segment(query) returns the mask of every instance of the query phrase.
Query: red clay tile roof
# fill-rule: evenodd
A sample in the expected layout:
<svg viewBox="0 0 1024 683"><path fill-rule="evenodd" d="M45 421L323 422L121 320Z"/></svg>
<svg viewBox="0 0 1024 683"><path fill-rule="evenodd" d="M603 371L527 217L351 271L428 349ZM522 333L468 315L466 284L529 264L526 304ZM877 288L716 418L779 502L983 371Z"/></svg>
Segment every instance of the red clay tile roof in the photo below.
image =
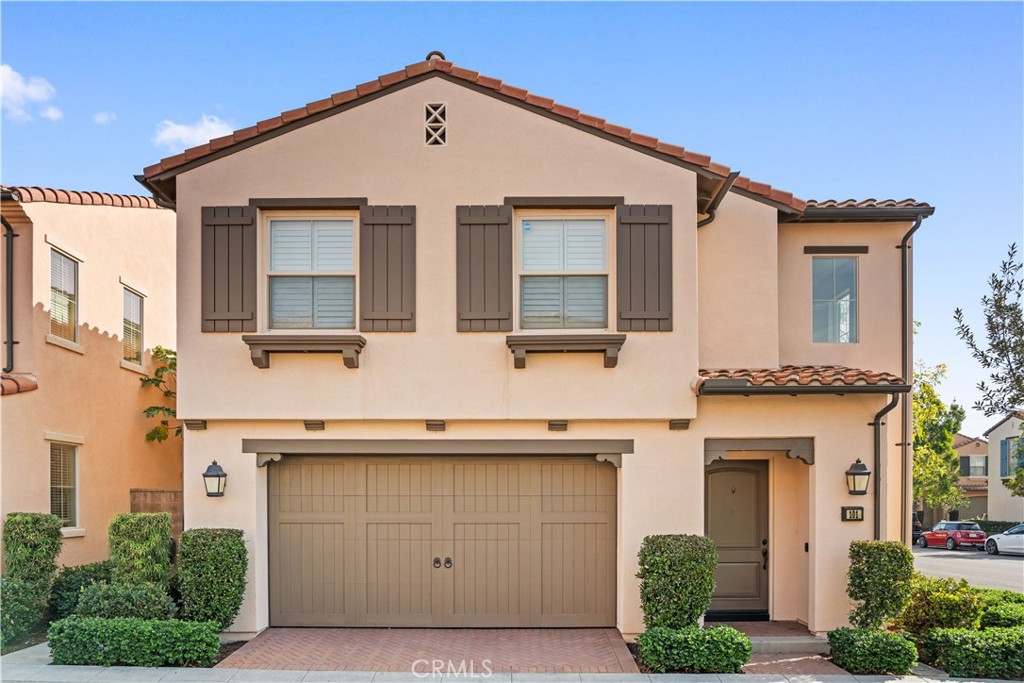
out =
<svg viewBox="0 0 1024 683"><path fill-rule="evenodd" d="M0 186L0 191L5 195L9 194L13 200L23 203L36 202L43 202L82 205L97 205L117 207L161 209L151 197L132 195L113 194L100 192L82 191L37 187L13 186Z"/></svg>
<svg viewBox="0 0 1024 683"><path fill-rule="evenodd" d="M35 378L21 375L17 376L4 374L0 375L0 395L5 395L29 392L38 388L38 384Z"/></svg>
<svg viewBox="0 0 1024 683"><path fill-rule="evenodd" d="M987 483L964 483L956 485L962 490L967 491L978 491L987 490L988 486Z"/></svg>
<svg viewBox="0 0 1024 683"><path fill-rule="evenodd" d="M180 167L187 163L248 140L290 123L385 90L412 78L434 72L489 89L500 95L544 110L557 117L572 121L699 167L724 179L730 172L729 167L716 163L709 157L608 122L604 119L582 113L577 109L557 103L553 100L530 93L526 90L457 66L448 61L434 59L409 65L405 69L381 76L377 79L282 114L167 158L144 169L143 174L146 181ZM785 191L739 176L732 187L770 200L799 212L805 208L806 202Z"/></svg>
<svg viewBox="0 0 1024 683"><path fill-rule="evenodd" d="M699 393L701 384L710 379L746 379L751 386L843 386L866 385L877 386L906 384L902 378L887 372L876 372L840 366L799 366L787 365L776 368L756 369L700 369L696 389Z"/></svg>
<svg viewBox="0 0 1024 683"><path fill-rule="evenodd" d="M871 198L863 200L848 199L842 201L833 199L821 200L807 200L806 204L806 208L927 208L931 206L924 202L919 202L911 198L900 200L889 199L881 200Z"/></svg>

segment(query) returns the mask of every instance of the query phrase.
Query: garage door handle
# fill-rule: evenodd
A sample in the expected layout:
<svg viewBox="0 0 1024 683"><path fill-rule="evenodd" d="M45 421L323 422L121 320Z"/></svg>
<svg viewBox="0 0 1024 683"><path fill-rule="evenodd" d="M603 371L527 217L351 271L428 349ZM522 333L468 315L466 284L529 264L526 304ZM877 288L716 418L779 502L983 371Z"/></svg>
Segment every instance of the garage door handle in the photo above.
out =
<svg viewBox="0 0 1024 683"><path fill-rule="evenodd" d="M441 566L441 560L438 556L433 559L433 564L434 568L440 568Z"/></svg>
<svg viewBox="0 0 1024 683"><path fill-rule="evenodd" d="M452 560L450 557L446 557L444 561L444 567L447 568L451 568L453 563L452 564Z"/></svg>

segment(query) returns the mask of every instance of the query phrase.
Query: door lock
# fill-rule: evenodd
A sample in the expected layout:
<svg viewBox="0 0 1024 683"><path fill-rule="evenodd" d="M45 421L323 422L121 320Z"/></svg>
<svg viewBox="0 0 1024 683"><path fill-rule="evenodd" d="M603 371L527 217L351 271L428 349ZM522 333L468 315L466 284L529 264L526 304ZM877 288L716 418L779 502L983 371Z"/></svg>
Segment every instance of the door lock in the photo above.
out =
<svg viewBox="0 0 1024 683"><path fill-rule="evenodd" d="M767 571L768 557L768 548L763 548L761 552L763 559L763 564L762 569Z"/></svg>
<svg viewBox="0 0 1024 683"><path fill-rule="evenodd" d="M450 557L446 557L444 561L444 567L450 569L452 566L452 560Z"/></svg>
<svg viewBox="0 0 1024 683"><path fill-rule="evenodd" d="M439 557L435 557L434 559L433 557L433 564L434 568L440 568L441 566L441 560Z"/></svg>

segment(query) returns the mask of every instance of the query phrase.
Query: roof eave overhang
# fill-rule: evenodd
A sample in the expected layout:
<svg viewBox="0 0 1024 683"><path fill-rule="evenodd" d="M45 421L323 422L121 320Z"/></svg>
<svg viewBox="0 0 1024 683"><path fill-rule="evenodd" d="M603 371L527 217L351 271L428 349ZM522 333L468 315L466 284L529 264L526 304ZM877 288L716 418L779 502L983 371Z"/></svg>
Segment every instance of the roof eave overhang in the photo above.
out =
<svg viewBox="0 0 1024 683"><path fill-rule="evenodd" d="M791 216L780 217L780 222L809 223L868 222L901 222L912 221L918 218L926 218L934 214L935 208L928 205L913 207L808 207L802 212L794 212Z"/></svg>
<svg viewBox="0 0 1024 683"><path fill-rule="evenodd" d="M709 382L704 382L697 392L699 396L717 395L746 396L769 395L826 395L907 393L911 390L911 386L906 384L872 385L743 385L730 384L717 386Z"/></svg>

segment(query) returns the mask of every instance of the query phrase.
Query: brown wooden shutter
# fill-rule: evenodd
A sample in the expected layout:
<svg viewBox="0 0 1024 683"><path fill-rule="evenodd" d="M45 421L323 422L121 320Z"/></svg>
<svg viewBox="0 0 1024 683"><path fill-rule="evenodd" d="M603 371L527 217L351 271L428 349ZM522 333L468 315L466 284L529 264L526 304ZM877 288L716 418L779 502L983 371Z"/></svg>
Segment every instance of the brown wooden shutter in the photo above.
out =
<svg viewBox="0 0 1024 683"><path fill-rule="evenodd" d="M617 208L617 300L618 304L617 327L618 331L672 331L672 214L670 205L622 205Z"/></svg>
<svg viewBox="0 0 1024 683"><path fill-rule="evenodd" d="M360 209L360 262L358 275L360 292L360 330L364 332L410 332L415 330L415 206L367 206Z"/></svg>
<svg viewBox="0 0 1024 683"><path fill-rule="evenodd" d="M254 207L246 206L202 207L201 279L202 332L256 332L257 232Z"/></svg>
<svg viewBox="0 0 1024 683"><path fill-rule="evenodd" d="M504 205L490 206L457 206L457 331L478 332L504 332L512 330L513 264L512 207Z"/></svg>

